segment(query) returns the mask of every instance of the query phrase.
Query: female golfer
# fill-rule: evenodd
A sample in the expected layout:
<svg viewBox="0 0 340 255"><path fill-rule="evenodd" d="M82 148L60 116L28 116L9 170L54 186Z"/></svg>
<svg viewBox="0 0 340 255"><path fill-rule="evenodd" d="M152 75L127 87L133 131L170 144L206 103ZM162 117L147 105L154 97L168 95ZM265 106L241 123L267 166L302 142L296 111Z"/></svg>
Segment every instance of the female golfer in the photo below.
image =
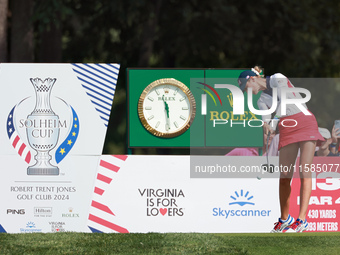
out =
<svg viewBox="0 0 340 255"><path fill-rule="evenodd" d="M279 123L279 131L280 135L279 142L279 159L280 169L291 169L291 171L280 173L279 190L279 195L281 215L271 232L283 232L285 229L288 232L301 232L306 230L308 226L306 219L306 215L312 188L311 172L309 170L309 166L313 160L316 144L318 140L325 141L318 131L318 124L313 114L309 115L305 115L300 109L293 104L287 104L286 115L281 116L281 88L294 88L288 79L284 75L277 73L269 77L263 78L260 74L262 70L258 66L252 69L242 72L238 78L238 82L242 91L246 91L250 88L255 95L262 91L262 93L258 101L258 107L262 110L271 109L273 101L273 88L277 88L277 98L278 102L273 122L269 123L271 116L262 116L265 123L263 127L266 133L272 132L276 128L275 124ZM294 170L294 167L299 149L300 149L300 177L301 181L300 194L300 208L298 217L294 222L294 218L289 214L289 209L291 189L290 185ZM302 98L300 94L296 92L287 92L286 98L291 99L298 98ZM306 105L303 106L307 109Z"/></svg>

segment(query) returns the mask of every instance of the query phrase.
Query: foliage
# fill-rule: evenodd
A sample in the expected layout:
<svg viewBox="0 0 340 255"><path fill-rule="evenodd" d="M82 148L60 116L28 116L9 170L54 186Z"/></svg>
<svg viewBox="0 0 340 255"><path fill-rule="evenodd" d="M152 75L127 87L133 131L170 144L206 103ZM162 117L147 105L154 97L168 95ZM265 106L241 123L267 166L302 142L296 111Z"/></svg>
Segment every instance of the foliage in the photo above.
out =
<svg viewBox="0 0 340 255"><path fill-rule="evenodd" d="M315 0L302 1L288 0L261 0L256 2L229 0L213 0L207 1L189 0L185 1L175 0L96 0L35 0L35 11L32 17L36 31L36 38L52 24L62 30L62 62L117 62L122 64L104 153L126 153L126 67L226 68L238 68L251 67L258 64L264 67L266 74L281 72L290 77L339 77L340 45L340 2L331 0L322 4ZM337 86L332 86L325 100L335 105ZM318 108L319 101L311 105L312 110ZM331 127L330 118L321 121ZM36 55L39 55L39 42L36 41ZM340 119L336 111L329 114Z"/></svg>

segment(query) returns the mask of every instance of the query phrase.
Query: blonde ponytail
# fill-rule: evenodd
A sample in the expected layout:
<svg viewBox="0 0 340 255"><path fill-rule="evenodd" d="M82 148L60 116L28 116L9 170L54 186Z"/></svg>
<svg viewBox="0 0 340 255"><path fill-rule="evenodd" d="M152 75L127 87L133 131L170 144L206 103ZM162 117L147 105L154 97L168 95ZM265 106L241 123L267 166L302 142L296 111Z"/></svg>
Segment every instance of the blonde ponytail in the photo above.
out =
<svg viewBox="0 0 340 255"><path fill-rule="evenodd" d="M251 70L257 74L258 76L263 77L264 77L264 73L262 68L259 66L255 66L255 67L251 69Z"/></svg>

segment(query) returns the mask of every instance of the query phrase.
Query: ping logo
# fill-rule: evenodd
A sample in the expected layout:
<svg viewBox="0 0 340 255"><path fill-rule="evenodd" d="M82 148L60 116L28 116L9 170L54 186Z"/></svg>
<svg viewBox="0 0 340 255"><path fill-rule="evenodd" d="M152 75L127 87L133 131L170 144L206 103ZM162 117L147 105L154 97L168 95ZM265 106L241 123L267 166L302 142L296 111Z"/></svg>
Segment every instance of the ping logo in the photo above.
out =
<svg viewBox="0 0 340 255"><path fill-rule="evenodd" d="M253 199L253 196L249 195L249 191L244 192L242 188L239 192L239 194L236 190L234 193L235 193L234 197L232 194L230 197L234 202L230 202L229 205L232 205L237 204L241 206L248 205L254 205L256 204L250 201Z"/></svg>
<svg viewBox="0 0 340 255"><path fill-rule="evenodd" d="M25 213L25 209L7 209L7 214L13 214L24 215Z"/></svg>

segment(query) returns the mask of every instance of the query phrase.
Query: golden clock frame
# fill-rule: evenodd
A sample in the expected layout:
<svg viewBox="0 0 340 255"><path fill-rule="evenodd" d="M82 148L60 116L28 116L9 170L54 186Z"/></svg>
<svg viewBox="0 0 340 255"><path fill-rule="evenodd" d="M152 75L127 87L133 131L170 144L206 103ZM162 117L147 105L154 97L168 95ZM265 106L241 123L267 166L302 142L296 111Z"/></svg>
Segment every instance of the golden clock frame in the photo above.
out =
<svg viewBox="0 0 340 255"><path fill-rule="evenodd" d="M188 130L194 120L196 112L196 103L193 94L187 86L181 82L173 78L162 78L164 79L159 79L149 84L143 91L139 99L138 104L138 115L142 124L145 128L148 131L155 136L165 138L171 138L176 137L182 134ZM147 94L154 88L161 85L167 85L167 84L175 86L181 89L185 94L189 100L190 106L190 115L184 126L180 130L173 132L166 133L158 131L149 125L144 115L143 104Z"/></svg>

